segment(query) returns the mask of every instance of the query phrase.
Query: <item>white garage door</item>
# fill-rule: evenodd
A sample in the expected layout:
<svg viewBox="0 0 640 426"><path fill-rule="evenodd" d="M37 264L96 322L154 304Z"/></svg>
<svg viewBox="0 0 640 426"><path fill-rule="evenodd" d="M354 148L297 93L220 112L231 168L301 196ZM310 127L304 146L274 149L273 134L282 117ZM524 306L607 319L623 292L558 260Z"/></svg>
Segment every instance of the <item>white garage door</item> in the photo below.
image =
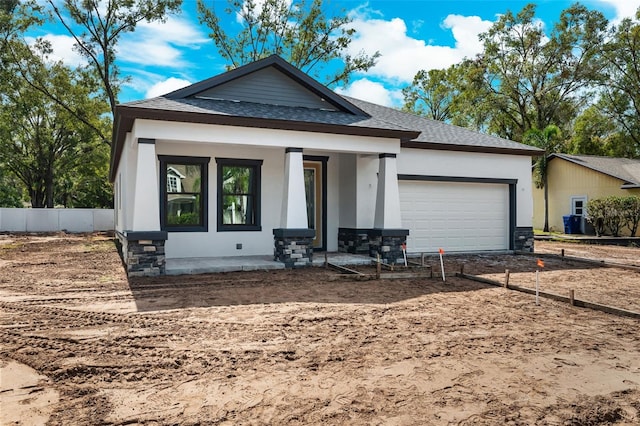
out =
<svg viewBox="0 0 640 426"><path fill-rule="evenodd" d="M434 252L441 248L447 251L474 251L507 250L509 246L509 186L504 184L466 183L422 181L399 181L401 210L403 227L410 230L407 242L407 252Z"/></svg>

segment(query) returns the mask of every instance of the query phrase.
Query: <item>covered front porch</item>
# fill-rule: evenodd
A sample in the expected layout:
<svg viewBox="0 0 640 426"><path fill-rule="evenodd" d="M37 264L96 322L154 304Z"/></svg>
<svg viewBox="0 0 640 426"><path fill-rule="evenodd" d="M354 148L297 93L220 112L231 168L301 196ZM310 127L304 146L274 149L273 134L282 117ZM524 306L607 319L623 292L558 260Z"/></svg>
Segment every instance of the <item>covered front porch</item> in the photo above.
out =
<svg viewBox="0 0 640 426"><path fill-rule="evenodd" d="M298 146L288 146L292 136L280 133L279 146L231 143L215 132L216 139L205 142L187 131L190 140L174 141L165 134L163 140L135 136L150 136L143 126L137 126L140 135L129 135L128 140L136 155L122 154L130 162L134 184L130 189L131 209L122 215L120 236L127 258L128 273L133 275L210 272L230 270L271 269L271 263L259 263L260 257L274 259L285 267L298 267L314 265L314 252L341 252L382 258L387 263L394 263L402 256L401 249L408 233L401 225L396 158L399 147L398 141L391 139L370 139L368 144L353 136L299 135ZM246 190L226 194L231 177L227 177L227 170L248 170ZM179 199L182 210L188 195L192 199L194 224L185 225L175 217L174 199ZM240 206L227 215L227 203ZM117 185L117 192L123 198L124 188ZM231 262L243 258L251 261ZM342 141L341 145L336 144L334 138Z"/></svg>

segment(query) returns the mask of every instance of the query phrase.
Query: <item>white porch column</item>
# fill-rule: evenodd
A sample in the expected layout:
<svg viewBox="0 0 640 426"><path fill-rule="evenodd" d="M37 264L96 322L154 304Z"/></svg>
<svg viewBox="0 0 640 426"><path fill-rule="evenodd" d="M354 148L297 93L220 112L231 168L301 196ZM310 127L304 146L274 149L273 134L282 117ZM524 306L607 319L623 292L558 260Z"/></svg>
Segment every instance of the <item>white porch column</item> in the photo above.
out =
<svg viewBox="0 0 640 426"><path fill-rule="evenodd" d="M379 159L378 186L377 184L376 206L374 220L374 229L398 229L402 227L401 221L396 159L396 154L380 154Z"/></svg>
<svg viewBox="0 0 640 426"><path fill-rule="evenodd" d="M137 143L138 153L135 174L135 188L133 212L132 231L160 231L159 192L158 184L157 163L155 144L155 139L138 138Z"/></svg>
<svg viewBox="0 0 640 426"><path fill-rule="evenodd" d="M286 148L285 152L284 189L282 205L281 228L286 229L308 229L305 186L302 148Z"/></svg>

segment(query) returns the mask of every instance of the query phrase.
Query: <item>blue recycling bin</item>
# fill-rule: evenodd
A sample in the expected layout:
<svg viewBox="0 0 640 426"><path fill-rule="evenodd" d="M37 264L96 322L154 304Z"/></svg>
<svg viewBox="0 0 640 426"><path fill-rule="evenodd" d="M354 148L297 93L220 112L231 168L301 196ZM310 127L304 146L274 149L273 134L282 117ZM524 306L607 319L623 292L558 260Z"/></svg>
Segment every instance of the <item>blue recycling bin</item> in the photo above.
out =
<svg viewBox="0 0 640 426"><path fill-rule="evenodd" d="M579 215L563 215L564 233L567 234L581 234L581 223L582 217Z"/></svg>

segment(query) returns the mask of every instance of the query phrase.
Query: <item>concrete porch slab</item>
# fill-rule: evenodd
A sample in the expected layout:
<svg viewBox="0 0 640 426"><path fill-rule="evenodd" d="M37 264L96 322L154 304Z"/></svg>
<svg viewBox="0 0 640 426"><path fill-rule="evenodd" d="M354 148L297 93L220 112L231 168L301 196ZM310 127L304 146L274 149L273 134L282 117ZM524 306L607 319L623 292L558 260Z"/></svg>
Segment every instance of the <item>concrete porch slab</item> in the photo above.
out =
<svg viewBox="0 0 640 426"><path fill-rule="evenodd" d="M232 256L228 257L175 258L166 260L165 270L167 275L199 274L244 271L269 270L284 269L284 264L273 260L273 256ZM327 257L329 262L343 266L346 265L360 265L371 264L372 258L367 256L344 253L327 253ZM323 266L325 259L324 253L314 253L313 262L313 266Z"/></svg>
<svg viewBox="0 0 640 426"><path fill-rule="evenodd" d="M283 269L285 264L273 261L273 256L231 256L229 257L211 257L189 258L179 258L167 259L165 268L167 275L200 274L242 271Z"/></svg>
<svg viewBox="0 0 640 426"><path fill-rule="evenodd" d="M353 265L371 265L373 258L365 255L360 255L356 254L333 252L327 252L327 258L328 262L338 265L342 266ZM323 266L325 261L325 253L321 252L322 253L314 253L313 262L313 266Z"/></svg>

